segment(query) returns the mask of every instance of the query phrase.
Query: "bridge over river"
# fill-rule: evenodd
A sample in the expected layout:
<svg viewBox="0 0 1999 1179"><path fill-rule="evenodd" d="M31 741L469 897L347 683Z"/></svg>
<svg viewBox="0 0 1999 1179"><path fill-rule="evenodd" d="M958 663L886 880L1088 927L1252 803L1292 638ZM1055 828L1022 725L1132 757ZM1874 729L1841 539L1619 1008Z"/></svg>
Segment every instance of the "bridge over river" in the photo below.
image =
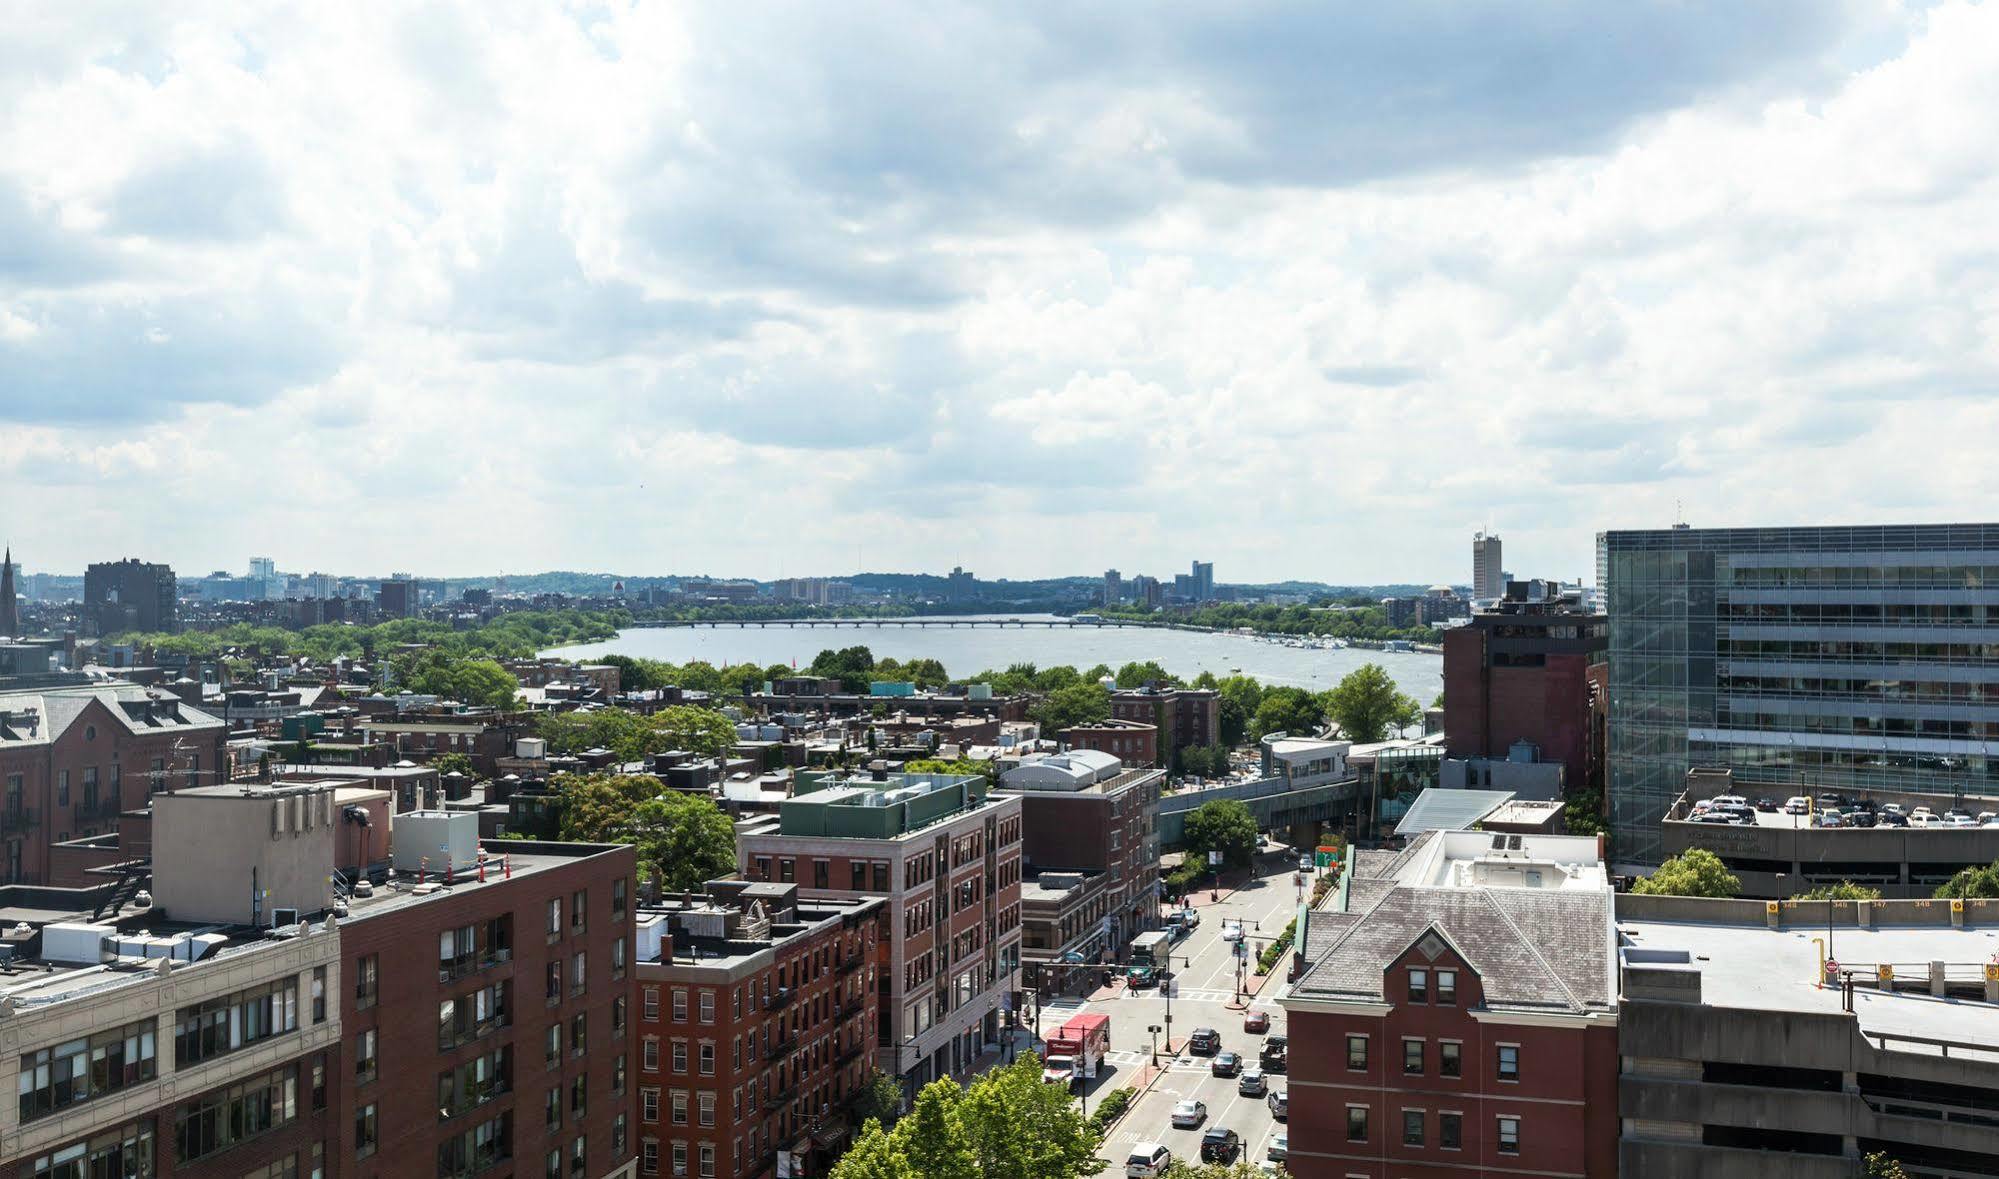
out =
<svg viewBox="0 0 1999 1179"><path fill-rule="evenodd" d="M904 617L900 618L832 618L709 620L647 620L630 622L625 629L702 628L854 628L924 628L947 629L974 628L1067 628L1095 630L1133 628L1207 631L1211 629L1165 623L1120 619L1033 618L941 618Z"/></svg>

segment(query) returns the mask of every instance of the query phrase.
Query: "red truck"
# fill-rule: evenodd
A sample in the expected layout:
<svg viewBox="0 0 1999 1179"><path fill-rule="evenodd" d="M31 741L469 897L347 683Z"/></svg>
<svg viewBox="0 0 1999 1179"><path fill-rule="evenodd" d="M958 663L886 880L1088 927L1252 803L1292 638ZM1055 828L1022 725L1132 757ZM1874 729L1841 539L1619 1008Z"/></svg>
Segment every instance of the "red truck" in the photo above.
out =
<svg viewBox="0 0 1999 1179"><path fill-rule="evenodd" d="M1109 1016L1102 1014L1080 1014L1072 1017L1047 1037L1043 1079L1047 1083L1065 1083L1072 1089L1079 1088L1084 1081L1096 1078L1109 1045Z"/></svg>

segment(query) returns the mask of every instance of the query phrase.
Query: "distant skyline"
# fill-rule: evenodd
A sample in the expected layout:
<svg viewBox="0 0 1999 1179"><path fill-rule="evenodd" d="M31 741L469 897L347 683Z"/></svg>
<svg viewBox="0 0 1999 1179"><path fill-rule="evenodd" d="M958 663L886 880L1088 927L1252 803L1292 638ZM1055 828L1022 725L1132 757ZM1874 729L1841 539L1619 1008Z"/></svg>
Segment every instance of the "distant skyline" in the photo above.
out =
<svg viewBox="0 0 1999 1179"><path fill-rule="evenodd" d="M1999 5L1848 0L1655 0L1613 5L1419 2L1373 7L1197 3L1136 11L1059 5L575 4L21 6L0 49L0 468L1 538L35 572L136 555L195 575L270 554L284 567L482 576L504 569L706 569L767 580L857 568L1027 579L1117 569L1166 576L1211 559L1220 582L1468 582L1474 531L1497 531L1516 576L1590 577L1599 529L1989 519L1999 472L1984 454L1999 425Z"/></svg>

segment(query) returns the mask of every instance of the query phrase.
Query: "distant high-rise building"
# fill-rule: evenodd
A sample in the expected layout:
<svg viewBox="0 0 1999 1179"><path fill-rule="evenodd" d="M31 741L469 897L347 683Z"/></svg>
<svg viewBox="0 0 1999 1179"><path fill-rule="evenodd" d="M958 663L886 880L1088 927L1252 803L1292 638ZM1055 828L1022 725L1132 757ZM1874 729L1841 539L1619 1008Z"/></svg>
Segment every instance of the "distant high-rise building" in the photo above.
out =
<svg viewBox="0 0 1999 1179"><path fill-rule="evenodd" d="M1133 581L1133 599L1135 604L1147 607L1156 607L1160 605L1163 597L1163 587L1158 579L1148 575L1137 575Z"/></svg>
<svg viewBox="0 0 1999 1179"><path fill-rule="evenodd" d="M1192 564L1190 589L1193 602L1203 602L1214 600L1214 569L1213 562L1204 562L1196 560Z"/></svg>
<svg viewBox="0 0 1999 1179"><path fill-rule="evenodd" d="M1493 600L1502 597L1505 591L1505 575L1502 569L1502 544L1498 535L1479 532L1474 535L1473 552L1472 596L1476 600Z"/></svg>
<svg viewBox="0 0 1999 1179"><path fill-rule="evenodd" d="M377 608L383 618L390 619L411 617L415 615L417 606L417 583L407 579L394 578L380 583L376 599Z"/></svg>
<svg viewBox="0 0 1999 1179"><path fill-rule="evenodd" d="M249 576L258 579L269 579L275 576L275 563L273 559L266 557L252 557L249 561Z"/></svg>
<svg viewBox="0 0 1999 1179"><path fill-rule="evenodd" d="M947 578L946 593L946 600L952 602L968 602L976 599L976 580L975 575L955 566Z"/></svg>
<svg viewBox="0 0 1999 1179"><path fill-rule="evenodd" d="M1102 604L1109 606L1118 604L1123 598L1123 587L1121 573L1116 569L1110 569L1105 572L1102 593Z"/></svg>
<svg viewBox="0 0 1999 1179"><path fill-rule="evenodd" d="M0 559L0 638L20 635L17 594L15 582L15 568L11 558L11 545Z"/></svg>
<svg viewBox="0 0 1999 1179"><path fill-rule="evenodd" d="M144 563L133 557L121 561L90 564L85 573L84 614L101 636L127 631L178 633L179 629L176 575L168 565Z"/></svg>

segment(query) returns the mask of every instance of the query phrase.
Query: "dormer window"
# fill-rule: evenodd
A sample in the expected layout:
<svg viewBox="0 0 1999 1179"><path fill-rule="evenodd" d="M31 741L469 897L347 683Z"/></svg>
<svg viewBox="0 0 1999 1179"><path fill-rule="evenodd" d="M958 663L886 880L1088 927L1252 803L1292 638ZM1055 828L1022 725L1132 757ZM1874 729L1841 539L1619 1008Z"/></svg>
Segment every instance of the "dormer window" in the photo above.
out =
<svg viewBox="0 0 1999 1179"><path fill-rule="evenodd" d="M1429 1000L1429 987L1428 970L1419 968L1411 968L1407 975L1408 986L1407 990L1408 1002L1415 1004L1427 1004Z"/></svg>

